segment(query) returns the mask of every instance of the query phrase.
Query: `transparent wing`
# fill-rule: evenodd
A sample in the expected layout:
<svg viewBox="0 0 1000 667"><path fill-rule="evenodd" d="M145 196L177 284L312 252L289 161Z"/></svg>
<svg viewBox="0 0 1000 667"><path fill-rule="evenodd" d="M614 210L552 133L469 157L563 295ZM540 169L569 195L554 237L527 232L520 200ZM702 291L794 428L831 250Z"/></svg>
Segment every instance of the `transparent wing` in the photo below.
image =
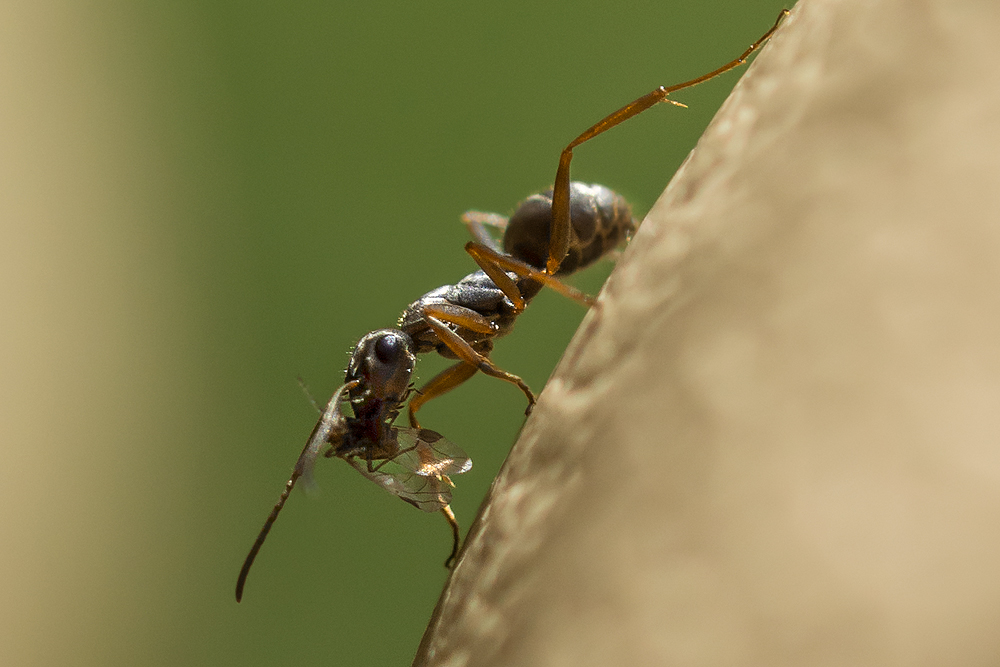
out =
<svg viewBox="0 0 1000 667"><path fill-rule="evenodd" d="M237 602L241 600L245 584L251 567L265 540L297 481L301 478L304 485L312 484L312 472L316 459L325 447L332 445L334 441L342 437L346 429L345 420L340 411L340 404L346 391L356 386L357 381L343 384L332 396L309 438L293 469L292 474L273 509L266 520L245 560L238 576L235 593Z"/></svg>
<svg viewBox="0 0 1000 667"><path fill-rule="evenodd" d="M462 450L436 432L425 429L406 429L392 429L399 446L399 452L392 458L372 462L371 471L365 459L357 457L347 458L347 462L366 478L396 496L426 512L439 511L451 502L451 482L447 475L463 473L471 469L472 462Z"/></svg>
<svg viewBox="0 0 1000 667"><path fill-rule="evenodd" d="M392 459L402 467L423 476L436 476L465 473L472 468L472 461L463 450L434 431L423 429L400 428L395 430L400 452Z"/></svg>
<svg viewBox="0 0 1000 667"><path fill-rule="evenodd" d="M334 393L313 430L293 469L293 481L301 476L301 484L308 491L315 491L316 487L313 475L313 470L316 460L324 450L337 443L346 431L346 421L340 410L340 405L347 390L357 383L353 382L342 386Z"/></svg>
<svg viewBox="0 0 1000 667"><path fill-rule="evenodd" d="M429 477L405 470L391 471L392 466L391 462L381 469L369 470L365 460L350 458L347 462L364 476L387 491L425 512L435 512L449 504L451 500L450 484L442 477Z"/></svg>

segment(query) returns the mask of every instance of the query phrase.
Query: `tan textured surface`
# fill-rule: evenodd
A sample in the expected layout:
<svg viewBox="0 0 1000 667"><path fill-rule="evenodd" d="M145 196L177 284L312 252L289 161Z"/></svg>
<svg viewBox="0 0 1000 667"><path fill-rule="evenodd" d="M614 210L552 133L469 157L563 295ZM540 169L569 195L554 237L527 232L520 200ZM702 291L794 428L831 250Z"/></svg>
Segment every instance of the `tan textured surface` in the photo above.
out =
<svg viewBox="0 0 1000 667"><path fill-rule="evenodd" d="M637 665L996 664L1000 658L1000 128L1000 67L994 53L1000 29L1000 4L991 1L805 0L755 64L651 213L550 382L499 477L417 658L418 665Z"/></svg>

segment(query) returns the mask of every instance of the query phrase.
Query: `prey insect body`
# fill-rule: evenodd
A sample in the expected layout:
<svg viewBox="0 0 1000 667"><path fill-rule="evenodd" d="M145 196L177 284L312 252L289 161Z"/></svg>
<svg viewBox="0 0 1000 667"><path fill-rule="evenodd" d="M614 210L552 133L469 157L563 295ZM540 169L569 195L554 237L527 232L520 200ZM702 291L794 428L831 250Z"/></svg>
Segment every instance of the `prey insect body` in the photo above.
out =
<svg viewBox="0 0 1000 667"><path fill-rule="evenodd" d="M446 564L453 563L459 548L459 527L450 508L451 476L471 469L469 456L435 432L421 428L415 414L426 402L453 389L480 372L516 385L527 396L529 413L536 400L534 394L521 378L499 368L489 359L496 339L509 333L519 315L545 285L589 307L595 299L562 282L559 278L588 266L626 241L637 226L626 201L606 187L570 181L570 166L574 148L663 101L683 107L668 95L702 83L741 65L772 36L789 12L783 9L774 25L736 59L691 81L655 89L600 120L568 144L561 152L552 190L527 198L510 217L470 210L462 217L475 239L464 246L480 268L453 285L445 285L423 295L404 310L395 329L381 329L365 335L354 350L343 385L334 393L306 444L279 499L265 523L243 565L235 594L240 600L249 569L298 478L309 479L318 456L342 458L363 476L421 510L443 512L453 531L453 550ZM458 362L437 375L415 393L410 383L417 354L435 352ZM408 400L409 429L393 425ZM349 399L354 417L343 415L340 404ZM489 226L502 231L503 239L499 244L488 231Z"/></svg>
<svg viewBox="0 0 1000 667"><path fill-rule="evenodd" d="M291 475L246 558L237 579L236 598L240 602L249 571L274 523L298 480L311 485L314 465L319 456L340 458L372 482L417 508L429 512L441 511L452 527L453 545L448 564L456 557L459 544L459 527L450 508L452 484L449 475L464 473L471 469L472 462L461 449L435 432L427 429L399 428L392 425L409 393L414 358L408 340L390 329L369 333L359 344L350 362L345 383L335 391L322 413L294 467ZM340 405L349 399L355 413L353 417L344 416Z"/></svg>

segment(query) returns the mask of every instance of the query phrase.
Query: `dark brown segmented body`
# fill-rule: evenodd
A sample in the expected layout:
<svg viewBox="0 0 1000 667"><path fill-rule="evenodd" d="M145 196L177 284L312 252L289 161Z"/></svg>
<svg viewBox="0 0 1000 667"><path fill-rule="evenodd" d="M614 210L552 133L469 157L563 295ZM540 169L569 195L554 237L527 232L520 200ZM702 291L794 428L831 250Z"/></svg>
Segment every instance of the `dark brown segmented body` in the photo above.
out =
<svg viewBox="0 0 1000 667"><path fill-rule="evenodd" d="M422 313L423 307L431 305L469 309L491 320L497 329L487 334L452 326L476 351L487 356L493 347L493 339L503 337L512 329L519 312L503 292L482 270L470 274L454 285L445 285L425 294L406 309L400 318L398 327L414 341L414 352L418 354L436 350L447 358L458 358L428 325ZM572 182L570 186L571 224L572 231L569 251L556 275L565 275L589 266L627 240L637 226L627 202L618 194L604 186ZM552 220L552 190L530 196L522 202L508 221L502 242L503 252L538 269L544 269L549 252L550 229ZM527 303L543 288L540 282L506 271Z"/></svg>
<svg viewBox="0 0 1000 667"><path fill-rule="evenodd" d="M637 226L627 202L618 194L606 187L596 184L590 185L579 182L570 182L571 235L569 251L555 275L567 275L588 266L623 243L634 231ZM509 221L503 240L504 252L537 268L544 268L549 254L549 242L552 219L552 189L533 195L521 203Z"/></svg>
<svg viewBox="0 0 1000 667"><path fill-rule="evenodd" d="M453 359L458 357L438 336L430 327L423 316L422 309L427 306L456 307L468 309L489 319L496 327L492 333L482 333L459 327L453 327L476 351L487 356L493 348L493 339L505 335L510 332L519 313L509 299L482 270L470 274L454 285L445 285L429 292L408 307L401 316L398 324L399 328L411 338L416 354L438 351L442 356ZM529 301L542 287L540 283L508 273L517 285L525 299Z"/></svg>
<svg viewBox="0 0 1000 667"><path fill-rule="evenodd" d="M518 386L528 400L527 414L537 399L523 379L496 366L489 358L494 339L506 335L521 312L544 285L590 308L596 300L557 278L590 265L628 239L636 224L626 201L608 188L570 181L570 165L575 148L663 101L680 105L668 95L704 82L741 65L772 36L789 12L783 9L774 25L736 59L704 75L676 85L661 86L603 118L567 144L560 154L553 189L524 200L510 219L494 213L467 211L463 218L475 240L467 243L465 249L481 268L458 282L430 291L404 310L397 329L374 330L359 342L346 373L345 383L335 392L309 438L284 489L245 560L237 581L236 598L239 602L249 569L298 478L308 478L318 456L342 458L370 481L424 511L441 511L451 527L453 548L445 566L451 567L457 557L460 541L459 525L449 506L452 484L449 476L466 472L472 465L467 455L435 432L420 427L415 414L423 404L454 389L479 372ZM459 361L416 390L410 385L416 354L434 351ZM398 428L394 422L407 399L410 428ZM355 416L341 414L341 401L349 397ZM503 243L498 243L486 227L504 229Z"/></svg>

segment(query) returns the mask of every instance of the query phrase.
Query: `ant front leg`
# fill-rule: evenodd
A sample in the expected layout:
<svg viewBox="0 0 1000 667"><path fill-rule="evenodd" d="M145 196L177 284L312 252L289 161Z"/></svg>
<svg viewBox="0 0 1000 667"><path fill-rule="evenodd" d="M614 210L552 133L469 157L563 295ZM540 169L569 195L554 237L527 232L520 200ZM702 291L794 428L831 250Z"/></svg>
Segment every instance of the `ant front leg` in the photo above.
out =
<svg viewBox="0 0 1000 667"><path fill-rule="evenodd" d="M452 531L453 539L453 547L451 552L445 563L446 569L453 569L456 562L460 546L460 528L456 518L449 505L445 505L441 510L441 512L447 521Z"/></svg>
<svg viewBox="0 0 1000 667"><path fill-rule="evenodd" d="M588 129L567 145L561 153L553 188L552 207L552 221L549 251L545 272L553 276L558 270L569 249L572 231L570 216L570 164L574 148L661 102L666 102L682 107L686 106L669 98L670 93L698 85L746 63L748 57L757 50L772 36L789 12L783 9L772 27L736 59L704 75L682 83L666 87L661 86L609 115Z"/></svg>
<svg viewBox="0 0 1000 667"><path fill-rule="evenodd" d="M421 428L415 416L416 412L426 403L432 399L444 394L470 379L477 372L478 367L461 360L460 362L444 370L417 391L415 396L409 401L408 412L409 422L412 428Z"/></svg>

